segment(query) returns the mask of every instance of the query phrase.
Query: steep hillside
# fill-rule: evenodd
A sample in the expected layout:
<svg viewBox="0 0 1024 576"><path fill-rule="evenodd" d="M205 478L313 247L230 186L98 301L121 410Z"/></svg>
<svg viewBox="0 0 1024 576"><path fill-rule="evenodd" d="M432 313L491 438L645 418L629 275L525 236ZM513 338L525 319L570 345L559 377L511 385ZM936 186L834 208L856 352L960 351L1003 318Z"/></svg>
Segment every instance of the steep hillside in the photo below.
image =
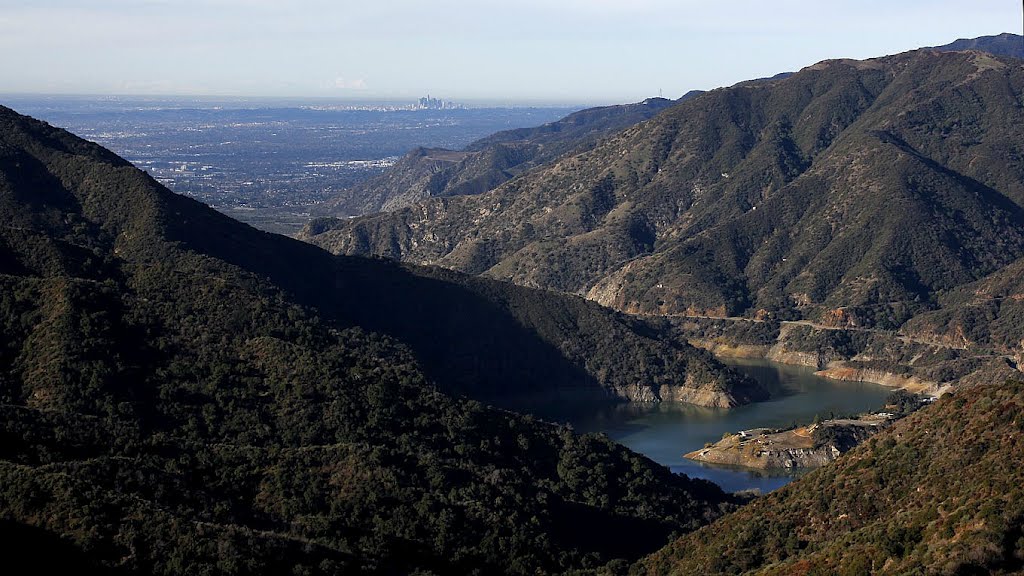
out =
<svg viewBox="0 0 1024 576"><path fill-rule="evenodd" d="M565 391L641 400L676 399L711 405L733 405L764 397L754 382L727 369L705 353L652 326L625 317L593 304L547 292L538 292L488 280L358 258L336 258L306 244L255 231L174 196L172 214L183 212L187 217L168 217L161 224L168 236L190 250L206 253L265 277L288 291L297 303L314 307L325 319L390 335L409 346L428 376L444 390L493 401L504 397ZM21 238L11 239L12 248L19 248Z"/></svg>
<svg viewBox="0 0 1024 576"><path fill-rule="evenodd" d="M341 252L377 254L511 279L519 283L583 294L626 311L668 313L711 311L733 314L761 308L810 316L836 306L911 305L937 291L976 280L1023 254L1021 207L1024 197L1024 164L1012 159L1021 157L1020 63L979 54L920 51L866 62L833 61L814 66L783 80L714 91L685 103L588 151L520 178L491 193L470 198L436 199L392 214L310 225L307 238Z"/></svg>
<svg viewBox="0 0 1024 576"><path fill-rule="evenodd" d="M579 295L634 314L735 316L810 321L832 327L896 329L913 316L939 307L941 293L979 280L1024 256L1024 64L982 53L922 50L873 60L823 62L788 77L712 91L677 106L582 153L568 156L480 196L430 200L394 213L347 220L319 220L308 225L303 238L340 253L371 254L446 267Z"/></svg>
<svg viewBox="0 0 1024 576"><path fill-rule="evenodd" d="M686 536L633 567L633 574L840 574L1011 574L1024 570L1024 469L1018 456L1024 445L1024 383L1011 381L1004 384L991 383L942 397L937 403L901 421L828 466L814 472L699 531Z"/></svg>
<svg viewBox="0 0 1024 576"><path fill-rule="evenodd" d="M433 384L470 393L541 385L541 380L586 372L541 338L529 318L563 306L563 320L629 340L631 324L591 313L594 306L522 290L507 292L495 281L449 282L459 276L352 258L337 259L312 246L257 231L164 188L116 155L64 132L0 107L0 414L0 525L7 565L34 562L35 566L136 574L254 573L534 573L592 566L617 558L637 558L677 532L693 529L733 507L732 500L710 483L687 480L612 443L440 393ZM62 562L36 557L41 549L67 554ZM486 328L463 336L451 330Z"/></svg>
<svg viewBox="0 0 1024 576"><path fill-rule="evenodd" d="M493 189L512 178L573 150L592 146L598 139L650 118L675 102L661 98L650 98L639 103L586 109L572 114L560 120L537 127L503 131L473 142L462 151L419 148L411 152L384 174L365 183L342 192L315 210L326 216L351 216L397 210L428 198L479 194ZM700 92L689 92L680 101L695 97Z"/></svg>
<svg viewBox="0 0 1024 576"><path fill-rule="evenodd" d="M1018 364L1024 363L1024 260L1018 260L979 281L955 289L941 296L939 310L917 316L907 323L905 330L925 335L942 342L967 349L982 347L994 349L1003 354L1013 356Z"/></svg>

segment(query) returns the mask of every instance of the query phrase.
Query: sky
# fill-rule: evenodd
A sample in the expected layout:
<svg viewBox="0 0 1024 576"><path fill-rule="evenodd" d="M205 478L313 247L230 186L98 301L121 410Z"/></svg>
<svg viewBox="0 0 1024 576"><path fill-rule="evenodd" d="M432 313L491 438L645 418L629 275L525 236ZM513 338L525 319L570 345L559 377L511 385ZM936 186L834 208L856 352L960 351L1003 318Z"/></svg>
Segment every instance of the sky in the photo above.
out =
<svg viewBox="0 0 1024 576"><path fill-rule="evenodd" d="M412 99L427 95L460 101L600 103L634 102L660 93L673 99L692 89L708 89L802 68L824 59L874 57L965 38L1008 32L1021 33L1021 3L1016 0L733 0L243 0L0 0L0 93L323 97L335 99Z"/></svg>

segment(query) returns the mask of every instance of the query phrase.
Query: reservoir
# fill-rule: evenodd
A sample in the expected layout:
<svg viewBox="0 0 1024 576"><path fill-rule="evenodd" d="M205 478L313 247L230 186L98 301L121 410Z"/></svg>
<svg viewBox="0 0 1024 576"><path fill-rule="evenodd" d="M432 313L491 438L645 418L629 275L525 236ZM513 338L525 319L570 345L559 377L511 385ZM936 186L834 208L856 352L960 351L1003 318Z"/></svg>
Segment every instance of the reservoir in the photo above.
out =
<svg viewBox="0 0 1024 576"><path fill-rule="evenodd" d="M647 404L622 404L610 406L558 408L557 412L540 415L570 423L579 432L602 432L626 447L688 476L710 480L730 492L753 489L766 493L785 485L800 473L788 471L771 474L758 471L717 467L684 459L682 455L720 439L724 433L760 427L778 428L811 423L817 414L824 418L881 409L893 389L870 383L838 381L817 376L811 368L778 364L763 360L730 360L728 365L756 379L772 391L773 399L730 409L707 408L675 403Z"/></svg>

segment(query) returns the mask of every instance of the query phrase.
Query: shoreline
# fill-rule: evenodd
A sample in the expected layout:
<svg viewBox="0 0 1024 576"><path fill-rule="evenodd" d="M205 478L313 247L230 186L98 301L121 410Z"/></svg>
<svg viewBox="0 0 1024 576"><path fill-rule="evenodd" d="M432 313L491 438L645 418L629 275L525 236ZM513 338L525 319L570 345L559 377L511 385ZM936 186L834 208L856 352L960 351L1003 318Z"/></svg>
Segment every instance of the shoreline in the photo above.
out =
<svg viewBox="0 0 1024 576"><path fill-rule="evenodd" d="M851 417L835 417L811 424L784 429L757 428L728 433L720 440L683 455L686 459L711 465L721 465L761 471L788 471L798 469L808 470L824 466L885 428L904 415L897 412L879 411L859 414ZM930 402L919 402L918 407Z"/></svg>
<svg viewBox="0 0 1024 576"><path fill-rule="evenodd" d="M717 359L726 363L728 359L743 359L764 360L784 365L799 366L815 369L815 375L835 380L872 383L896 389L902 389L936 398L946 391L950 387L941 383L881 369L856 366L845 360L825 360L821 354L801 351L786 350L781 343L772 346L749 344L732 344L719 341L700 339L688 339L689 344L708 351Z"/></svg>

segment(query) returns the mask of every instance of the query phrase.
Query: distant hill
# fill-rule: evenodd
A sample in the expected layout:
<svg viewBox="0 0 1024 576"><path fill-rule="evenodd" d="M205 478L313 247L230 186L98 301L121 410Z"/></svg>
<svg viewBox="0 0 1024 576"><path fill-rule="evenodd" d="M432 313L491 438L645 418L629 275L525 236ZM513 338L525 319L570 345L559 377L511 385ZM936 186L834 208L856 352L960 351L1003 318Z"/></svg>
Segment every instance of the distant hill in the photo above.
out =
<svg viewBox="0 0 1024 576"><path fill-rule="evenodd" d="M808 475L705 528L684 537L632 568L630 574L756 574L763 575L804 574L1015 574L1024 568L1024 470L1017 455L1024 446L1024 382L991 383L943 397L934 405L903 420L833 463Z"/></svg>
<svg viewBox="0 0 1024 576"><path fill-rule="evenodd" d="M381 176L342 192L316 209L320 214L336 216L352 216L399 209L431 197L470 195L486 192L533 167L543 164L577 148L585 148L600 138L652 117L675 102L661 98L650 98L639 103L586 109L572 114L560 120L537 127L502 131L474 142L461 151L421 148L413 150ZM700 92L692 91L683 96L680 101L691 98Z"/></svg>
<svg viewBox="0 0 1024 576"><path fill-rule="evenodd" d="M433 199L392 213L347 220L318 220L307 227L303 238L339 253L376 255L434 265L580 295L623 311L642 315L744 317L761 320L800 320L827 327L896 331L912 318L942 307L945 293L976 282L1024 257L1024 110L1019 105L1024 69L1019 60L980 53L922 50L866 61L834 60L810 66L789 77L715 90L675 106L578 154L569 154L480 196ZM909 338L948 342L948 334L907 334ZM984 343L969 341L956 345L961 349Z"/></svg>
<svg viewBox="0 0 1024 576"><path fill-rule="evenodd" d="M1018 58L1024 58L1024 36L1008 33L1003 33L998 35L981 37L970 39L960 39L946 45L934 47L932 49L947 51L977 50L997 55Z"/></svg>
<svg viewBox="0 0 1024 576"><path fill-rule="evenodd" d="M699 95L703 91L690 91L675 101L663 98L649 98L638 103L606 106L586 109L571 114L557 121L548 123L537 127L523 128L499 132L471 143L466 149L473 151L483 150L493 145L517 142L528 142L549 147L562 148L565 153L580 144L625 128L651 117L666 108Z"/></svg>
<svg viewBox="0 0 1024 576"><path fill-rule="evenodd" d="M531 573L592 567L616 558L632 560L662 544L671 533L691 530L733 508L736 501L708 482L690 480L612 443L437 391L481 397L555 392L564 384L604 395L643 390L648 381L665 384L647 391L691 390L722 398L749 383L685 344L671 341L655 327L610 314L592 303L461 275L357 258L337 258L307 244L255 230L167 189L110 151L0 107L0 474L0 529L7 564L123 574L274 573Z"/></svg>

